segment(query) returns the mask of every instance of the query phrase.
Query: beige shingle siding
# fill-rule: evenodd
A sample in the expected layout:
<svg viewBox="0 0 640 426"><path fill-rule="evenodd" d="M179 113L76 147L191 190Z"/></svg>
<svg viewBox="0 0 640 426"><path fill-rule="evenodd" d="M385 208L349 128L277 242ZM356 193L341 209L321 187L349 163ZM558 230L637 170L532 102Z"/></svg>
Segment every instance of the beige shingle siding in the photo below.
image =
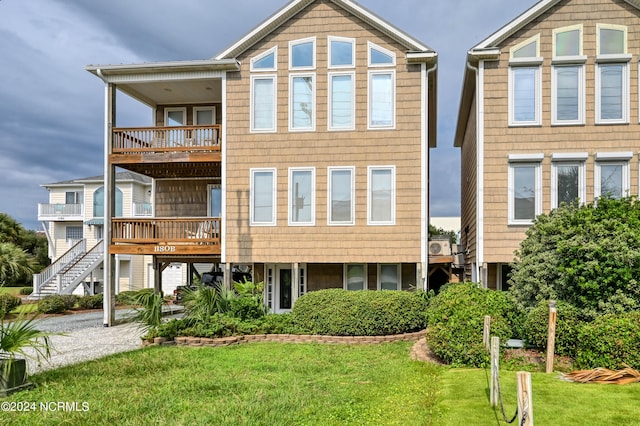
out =
<svg viewBox="0 0 640 426"><path fill-rule="evenodd" d="M466 128L466 132L461 150L461 180L462 184L461 215L461 242L463 247L469 251L465 255L465 267L466 275L470 280L471 268L471 263L476 257L477 228L476 224L477 212L477 178L478 174L477 163L477 140L476 127L477 123L476 114L476 103L474 99ZM469 233L465 232L467 225L469 228Z"/></svg>
<svg viewBox="0 0 640 426"><path fill-rule="evenodd" d="M527 228L522 226L508 226L507 183L509 154L544 153L542 165L543 189L542 207L545 213L551 209L551 158L554 153L588 152L589 156L586 162L586 187L587 201L593 201L595 157L596 152L631 151L634 155L630 162L630 187L632 196L638 194L638 153L640 146L640 130L638 108L638 56L640 52L640 12L624 1L585 0L561 2L502 44L500 62L486 63L485 80L485 114L484 157L485 209L484 214L485 262L510 262ZM596 23L624 25L628 27L628 52L634 55L629 64L629 124L615 125L595 125ZM585 125L571 126L551 126L551 90L552 30L558 28L583 23L583 54L588 58L585 66L586 86L585 100L586 104ZM540 33L540 54L544 59L542 67L542 125L538 127L508 127L508 64L510 47ZM470 208L463 198L463 213Z"/></svg>
<svg viewBox="0 0 640 426"><path fill-rule="evenodd" d="M375 261L395 263L420 261L420 213L421 75L419 67L407 66L403 48L368 25L350 16L330 2L321 1L304 10L240 57L241 71L230 75L227 81L228 104L227 163L227 213L226 256L230 262L355 262ZM327 39L329 35L356 38L356 131L327 131ZM316 132L288 132L289 75L288 64L288 42L316 35L316 123ZM368 41L395 52L397 60L396 73L396 130L367 131ZM250 58L271 48L278 45L278 63L277 134L250 134ZM396 226L367 226L367 166L396 165ZM356 198L355 226L327 226L327 170L329 166L355 166ZM316 167L316 224L312 227L288 227L288 167ZM250 168L272 167L277 169L277 227L249 227L249 194Z"/></svg>

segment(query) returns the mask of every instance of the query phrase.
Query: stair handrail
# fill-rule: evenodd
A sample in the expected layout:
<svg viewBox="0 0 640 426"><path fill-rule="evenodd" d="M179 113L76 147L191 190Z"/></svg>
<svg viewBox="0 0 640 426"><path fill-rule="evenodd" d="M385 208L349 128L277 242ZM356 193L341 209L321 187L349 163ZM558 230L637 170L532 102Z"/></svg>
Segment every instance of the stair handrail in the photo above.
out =
<svg viewBox="0 0 640 426"><path fill-rule="evenodd" d="M38 274L33 274L33 283L34 293L39 293L40 287L45 283L57 275L67 264L80 255L86 250L86 239L81 239L54 262Z"/></svg>
<svg viewBox="0 0 640 426"><path fill-rule="evenodd" d="M102 238L94 247L87 251L80 257L76 258L73 264L65 273L65 275L71 271L72 271L75 266L81 262L86 258L91 255L96 254L100 254L104 253L104 241ZM60 278L58 285L59 286L58 291L60 294L67 288L74 283L77 277L73 280L65 285L63 285L63 277Z"/></svg>

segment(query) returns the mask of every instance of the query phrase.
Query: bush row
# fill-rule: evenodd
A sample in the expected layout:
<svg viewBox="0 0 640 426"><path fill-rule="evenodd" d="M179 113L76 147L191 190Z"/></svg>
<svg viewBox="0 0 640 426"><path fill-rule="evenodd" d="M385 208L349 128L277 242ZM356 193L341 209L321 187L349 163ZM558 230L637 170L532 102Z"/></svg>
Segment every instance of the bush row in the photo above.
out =
<svg viewBox="0 0 640 426"><path fill-rule="evenodd" d="M477 284L465 283L446 286L441 293L431 300L427 315L428 319L428 344L431 350L444 361L455 366L465 366L482 367L488 364L488 354L482 343L483 319L485 315L491 315L491 334L500 337L502 343L511 337L523 337L528 344L546 349L547 342L549 310L547 302L542 302L526 314L520 311L508 294L479 288ZM558 301L556 305L557 312L555 350L556 354L572 357L577 368L586 369L601 367L617 369L629 366L638 369L640 365L640 312L602 316L591 322L581 320L580 311L568 303Z"/></svg>

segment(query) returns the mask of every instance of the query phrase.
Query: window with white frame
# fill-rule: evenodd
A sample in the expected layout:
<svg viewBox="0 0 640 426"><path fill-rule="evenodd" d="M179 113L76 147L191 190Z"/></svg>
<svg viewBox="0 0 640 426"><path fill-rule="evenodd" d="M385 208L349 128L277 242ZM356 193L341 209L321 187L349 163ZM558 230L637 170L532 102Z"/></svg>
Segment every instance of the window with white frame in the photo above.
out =
<svg viewBox="0 0 640 426"><path fill-rule="evenodd" d="M629 115L629 62L632 56L627 53L627 27L623 26L606 24L597 24L597 46L596 69L596 123L606 124L611 123L627 123Z"/></svg>
<svg viewBox="0 0 640 426"><path fill-rule="evenodd" d="M193 115L194 125L211 125L216 124L216 112L215 107L211 106L212 107L194 107L193 111Z"/></svg>
<svg viewBox="0 0 640 426"><path fill-rule="evenodd" d="M542 60L539 56L539 34L515 46L510 50L509 73L509 124L515 126L541 125L541 68Z"/></svg>
<svg viewBox="0 0 640 426"><path fill-rule="evenodd" d="M289 42L289 65L291 70L308 70L315 69L316 43L316 37L303 39Z"/></svg>
<svg viewBox="0 0 640 426"><path fill-rule="evenodd" d="M597 198L603 196L614 198L621 198L629 195L630 187L630 174L629 170L630 166L630 160L634 154L630 152L623 152L619 153L600 153L596 154L595 170L594 177L594 197Z"/></svg>
<svg viewBox="0 0 640 426"><path fill-rule="evenodd" d="M277 46L274 47L259 55L255 57L250 60L250 71L277 71Z"/></svg>
<svg viewBox="0 0 640 426"><path fill-rule="evenodd" d="M254 226L276 226L276 169L251 169L250 212L250 223Z"/></svg>
<svg viewBox="0 0 640 426"><path fill-rule="evenodd" d="M290 88L289 130L296 131L315 130L315 74L293 75L290 76L289 90Z"/></svg>
<svg viewBox="0 0 640 426"><path fill-rule="evenodd" d="M253 75L251 78L251 130L254 132L276 132L276 117L277 113L276 102L276 85L277 79L275 75Z"/></svg>
<svg viewBox="0 0 640 426"><path fill-rule="evenodd" d="M289 168L289 225L311 226L315 224L315 168Z"/></svg>
<svg viewBox="0 0 640 426"><path fill-rule="evenodd" d="M378 290L401 290L401 270L399 264L378 264Z"/></svg>
<svg viewBox="0 0 640 426"><path fill-rule="evenodd" d="M369 67L387 67L396 65L396 55L391 51L382 47L371 42L368 42L368 63Z"/></svg>
<svg viewBox="0 0 640 426"><path fill-rule="evenodd" d="M509 224L514 225L530 225L535 217L542 213L542 197L541 190L542 182L541 163L543 155L534 154L536 155L509 156L508 180L509 184L508 191L508 211Z"/></svg>
<svg viewBox="0 0 640 426"><path fill-rule="evenodd" d="M368 223L372 225L391 225L395 224L395 166L370 166L368 169Z"/></svg>
<svg viewBox="0 0 640 426"><path fill-rule="evenodd" d="M585 88L584 65L587 57L582 56L582 24L553 30L553 43L552 98L552 124L561 125L584 124L584 113L585 107L584 94Z"/></svg>
<svg viewBox="0 0 640 426"><path fill-rule="evenodd" d="M369 129L393 128L395 125L395 71L369 71Z"/></svg>
<svg viewBox="0 0 640 426"><path fill-rule="evenodd" d="M367 280L367 268L365 264L346 264L344 267L344 288L351 291L364 290L368 289Z"/></svg>
<svg viewBox="0 0 640 426"><path fill-rule="evenodd" d="M83 191L69 191L65 192L65 204L73 204L75 205L84 203L83 202Z"/></svg>
<svg viewBox="0 0 640 426"><path fill-rule="evenodd" d="M328 124L329 130L351 130L355 129L355 72L347 72L345 73L329 73L329 99Z"/></svg>
<svg viewBox="0 0 640 426"><path fill-rule="evenodd" d="M164 113L165 111L165 126L170 127L178 126L182 126L186 125L186 108L165 108Z"/></svg>
<svg viewBox="0 0 640 426"><path fill-rule="evenodd" d="M585 165L587 154L554 154L552 161L551 204L551 208L557 208L563 203L569 204L574 202L583 203L586 201L586 186L585 182L586 178Z"/></svg>
<svg viewBox="0 0 640 426"><path fill-rule="evenodd" d="M83 226L67 226L66 229L66 240L70 241L81 240L83 239Z"/></svg>
<svg viewBox="0 0 640 426"><path fill-rule="evenodd" d="M355 39L349 38L329 36L328 40L329 50L329 68L351 68L355 67Z"/></svg>
<svg viewBox="0 0 640 426"><path fill-rule="evenodd" d="M352 167L328 167L329 186L328 191L328 223L331 225L355 225L355 169Z"/></svg>
<svg viewBox="0 0 640 426"><path fill-rule="evenodd" d="M208 196L209 200L208 207L208 216L211 217L218 218L222 217L222 189L220 184L215 184L213 185L208 185Z"/></svg>

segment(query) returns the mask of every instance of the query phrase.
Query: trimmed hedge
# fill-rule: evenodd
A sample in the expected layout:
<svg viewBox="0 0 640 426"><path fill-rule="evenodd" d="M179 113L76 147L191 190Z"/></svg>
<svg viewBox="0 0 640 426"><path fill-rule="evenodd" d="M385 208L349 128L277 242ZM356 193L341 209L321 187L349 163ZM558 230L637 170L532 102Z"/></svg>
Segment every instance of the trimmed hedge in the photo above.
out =
<svg viewBox="0 0 640 426"><path fill-rule="evenodd" d="M78 299L78 306L83 309L98 309L103 307L103 294L97 294L95 295L91 295L83 296Z"/></svg>
<svg viewBox="0 0 640 426"><path fill-rule="evenodd" d="M30 295L32 292L33 294L33 287L23 287L19 290L19 294L22 295Z"/></svg>
<svg viewBox="0 0 640 426"><path fill-rule="evenodd" d="M48 296L44 298L38 302L38 311L45 314L51 314L62 313L67 310L67 306L63 298L57 295L52 296Z"/></svg>
<svg viewBox="0 0 640 426"><path fill-rule="evenodd" d="M444 286L440 293L431 300L427 314L428 323L427 342L431 350L443 361L454 366L460 366L483 367L489 364L489 353L485 348L483 342L484 316L491 315L491 335L500 337L502 343L513 336L514 330L522 320L522 316L518 311L514 300L505 293L481 288L475 283L463 283Z"/></svg>
<svg viewBox="0 0 640 426"><path fill-rule="evenodd" d="M0 294L0 319L2 319L5 315L9 313L22 304L22 302L20 298L7 293L2 293L4 294Z"/></svg>
<svg viewBox="0 0 640 426"><path fill-rule="evenodd" d="M557 313L556 320L555 353L559 355L574 357L576 353L576 347L579 329L581 323L579 312L575 307L568 303L561 301L556 301L556 308ZM548 336L549 316L549 311L548 302L543 301L528 313L525 323L525 336L528 342L541 348L546 348Z"/></svg>
<svg viewBox="0 0 640 426"><path fill-rule="evenodd" d="M623 314L602 316L593 321L582 326L579 333L577 343L577 355L575 363L578 368L589 369L601 367L612 369L622 369L627 366L640 370L640 312Z"/></svg>
<svg viewBox="0 0 640 426"><path fill-rule="evenodd" d="M341 289L327 289L308 293L297 300L293 307L291 315L292 323L308 334L343 336L374 336L399 334L423 330L426 326L425 314L427 307L427 301L418 294L414 292L384 290L380 291L349 291Z"/></svg>

